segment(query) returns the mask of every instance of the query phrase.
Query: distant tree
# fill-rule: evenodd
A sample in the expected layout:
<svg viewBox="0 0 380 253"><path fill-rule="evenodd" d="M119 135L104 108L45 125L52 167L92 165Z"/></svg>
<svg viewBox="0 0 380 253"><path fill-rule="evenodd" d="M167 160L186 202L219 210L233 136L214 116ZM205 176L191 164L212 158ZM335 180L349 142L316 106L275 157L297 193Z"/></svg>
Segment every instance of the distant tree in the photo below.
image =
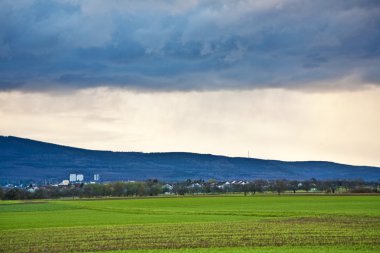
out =
<svg viewBox="0 0 380 253"><path fill-rule="evenodd" d="M364 187L365 186L365 182L364 181L360 179L355 179L357 180L353 180L353 184L355 188L360 187Z"/></svg>
<svg viewBox="0 0 380 253"><path fill-rule="evenodd" d="M108 183L104 185L104 190L103 188L105 196L111 196L112 194L113 189L112 184Z"/></svg>
<svg viewBox="0 0 380 253"><path fill-rule="evenodd" d="M295 194L299 187L298 188L299 182L297 180L293 180L289 182L289 186L290 188L293 192Z"/></svg>
<svg viewBox="0 0 380 253"><path fill-rule="evenodd" d="M48 191L43 188L40 188L36 190L33 194L33 198L38 199L44 199L49 198L49 196Z"/></svg>
<svg viewBox="0 0 380 253"><path fill-rule="evenodd" d="M186 195L184 194L188 192L188 188L185 185L181 184L177 183L179 184L175 184L173 188L173 192L176 194L181 195Z"/></svg>
<svg viewBox="0 0 380 253"><path fill-rule="evenodd" d="M287 181L283 179L284 180L275 180L274 184L273 185L274 189L278 194L279 195L286 190L287 186Z"/></svg>
<svg viewBox="0 0 380 253"><path fill-rule="evenodd" d="M6 200L15 200L22 199L22 197L20 193L21 193L21 190L16 188L12 188L12 189L7 190L5 193L3 198Z"/></svg>
<svg viewBox="0 0 380 253"><path fill-rule="evenodd" d="M264 190L267 185L267 181L263 180L255 180L253 183L253 188L252 190L254 194L257 192L261 193L265 191Z"/></svg>
<svg viewBox="0 0 380 253"><path fill-rule="evenodd" d="M243 190L245 197L248 193L255 194L256 192L256 187L254 182L249 182L245 184L242 187L242 192Z"/></svg>
<svg viewBox="0 0 380 253"><path fill-rule="evenodd" d="M137 186L137 194L138 196L142 196L146 195L146 187L144 183L140 182L139 182Z"/></svg>
<svg viewBox="0 0 380 253"><path fill-rule="evenodd" d="M163 192L162 185L157 183L156 184L150 185L148 189L149 192L148 193L149 196L156 196L162 193Z"/></svg>
<svg viewBox="0 0 380 253"><path fill-rule="evenodd" d="M126 193L126 183L122 182L116 182L112 184L112 195L115 196L119 196L117 197L124 196Z"/></svg>
<svg viewBox="0 0 380 253"><path fill-rule="evenodd" d="M3 199L4 193L3 187L2 189L0 186L0 199Z"/></svg>
<svg viewBox="0 0 380 253"><path fill-rule="evenodd" d="M213 187L214 183L212 183L208 181L206 182L202 185L202 187L201 191L204 193L209 193L213 192Z"/></svg>
<svg viewBox="0 0 380 253"><path fill-rule="evenodd" d="M343 180L341 184L342 186L345 190L347 192L355 188L355 181L351 180Z"/></svg>
<svg viewBox="0 0 380 253"><path fill-rule="evenodd" d="M82 190L84 196L85 196L89 198L94 197L94 193L93 186L92 184L88 184L84 186Z"/></svg>
<svg viewBox="0 0 380 253"><path fill-rule="evenodd" d="M150 179L146 181L145 184L146 189L145 190L146 194L150 196L156 196L161 193L163 192L162 185L159 181L160 180L154 179Z"/></svg>
<svg viewBox="0 0 380 253"><path fill-rule="evenodd" d="M67 190L67 195L70 197L74 197L72 198L79 197L80 197L81 193L81 189L78 188L74 186L68 189Z"/></svg>
<svg viewBox="0 0 380 253"><path fill-rule="evenodd" d="M62 196L60 189L57 187L52 187L50 188L46 189L48 190L44 190L48 192L46 193L49 197L50 198L58 198Z"/></svg>
<svg viewBox="0 0 380 253"><path fill-rule="evenodd" d="M302 183L302 189L306 191L307 192L309 192L311 190L312 186L312 182L308 180L304 181Z"/></svg>
<svg viewBox="0 0 380 253"><path fill-rule="evenodd" d="M138 186L136 182L127 182L126 185L126 195L129 196L133 196L137 195L138 190Z"/></svg>
<svg viewBox="0 0 380 253"><path fill-rule="evenodd" d="M246 196L247 196L248 193L252 191L251 190L250 184L252 183L249 183L244 185L243 184L242 189L245 197Z"/></svg>
<svg viewBox="0 0 380 253"><path fill-rule="evenodd" d="M92 192L93 196L104 196L108 195L106 193L106 188L104 184L100 184L96 183L98 184L92 184Z"/></svg>
<svg viewBox="0 0 380 253"><path fill-rule="evenodd" d="M329 188L332 193L335 193L337 188L337 183L333 181L329 181L328 184L328 186Z"/></svg>
<svg viewBox="0 0 380 253"><path fill-rule="evenodd" d="M318 189L327 193L335 193L337 187L337 183L335 181L329 180L325 180L327 181L320 181L317 183L317 187Z"/></svg>

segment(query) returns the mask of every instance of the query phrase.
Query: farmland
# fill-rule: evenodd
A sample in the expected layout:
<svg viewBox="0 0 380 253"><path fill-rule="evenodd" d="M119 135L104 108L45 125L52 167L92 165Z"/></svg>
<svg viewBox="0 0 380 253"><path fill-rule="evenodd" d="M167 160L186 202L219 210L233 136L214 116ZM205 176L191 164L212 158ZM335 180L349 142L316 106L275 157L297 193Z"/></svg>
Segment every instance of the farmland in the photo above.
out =
<svg viewBox="0 0 380 253"><path fill-rule="evenodd" d="M380 196L274 196L252 196L183 197L87 200L55 200L26 202L18 201L9 202L5 201L0 202L0 252L186 252L287 252L291 253L302 252L380 252Z"/></svg>

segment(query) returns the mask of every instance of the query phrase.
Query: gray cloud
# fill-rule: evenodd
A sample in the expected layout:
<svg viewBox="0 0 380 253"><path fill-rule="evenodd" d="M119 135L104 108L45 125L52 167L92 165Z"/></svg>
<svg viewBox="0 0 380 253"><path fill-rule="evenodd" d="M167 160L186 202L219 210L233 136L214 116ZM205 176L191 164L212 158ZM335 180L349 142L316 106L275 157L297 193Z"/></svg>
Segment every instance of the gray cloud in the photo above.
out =
<svg viewBox="0 0 380 253"><path fill-rule="evenodd" d="M380 84L380 29L380 2L375 0L302 1L298 0L220 1L215 0L195 1L170 0L165 1L71 0L22 0L18 1L6 0L0 2L0 90L19 89L52 89L58 87L76 88L98 86L115 86L154 90L186 90L233 89L263 87L300 87L314 84L319 81L335 80L353 75L360 83Z"/></svg>

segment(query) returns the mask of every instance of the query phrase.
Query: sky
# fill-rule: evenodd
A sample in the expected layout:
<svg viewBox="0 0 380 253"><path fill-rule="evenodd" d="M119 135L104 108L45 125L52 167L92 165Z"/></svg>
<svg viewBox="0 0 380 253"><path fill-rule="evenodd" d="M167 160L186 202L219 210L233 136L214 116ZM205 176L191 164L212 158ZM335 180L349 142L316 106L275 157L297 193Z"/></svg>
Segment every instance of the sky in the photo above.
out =
<svg viewBox="0 0 380 253"><path fill-rule="evenodd" d="M12 135L73 146L103 150L152 152L183 151L247 157L249 152L251 157L287 160L325 160L354 164L380 166L380 2L376 0L336 0L332 1L292 0L186 0L107 0L1 0L0 5L0 135Z"/></svg>

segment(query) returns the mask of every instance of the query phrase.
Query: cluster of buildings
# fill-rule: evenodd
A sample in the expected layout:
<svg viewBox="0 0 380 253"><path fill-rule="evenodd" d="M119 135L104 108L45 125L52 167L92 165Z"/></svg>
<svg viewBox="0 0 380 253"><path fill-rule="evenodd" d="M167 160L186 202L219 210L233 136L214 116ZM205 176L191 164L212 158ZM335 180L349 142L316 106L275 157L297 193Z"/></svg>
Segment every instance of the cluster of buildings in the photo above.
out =
<svg viewBox="0 0 380 253"><path fill-rule="evenodd" d="M250 183L247 181L227 181L225 182L221 182L216 185L217 187L217 188L221 189L225 189L229 188L233 186L245 186L243 185Z"/></svg>
<svg viewBox="0 0 380 253"><path fill-rule="evenodd" d="M39 184L32 182L33 183L6 184L3 186L0 185L0 187L8 189L24 189L29 192L33 193L34 192L40 188L53 187L65 187L70 185L74 185L78 186L78 185L83 183L86 184L94 184L100 182L100 175L98 174L93 174L93 180L85 180L85 178L84 174L80 174L72 173L73 174L69 174L69 179L62 180L59 184L57 179L54 183L46 181L43 183L39 183Z"/></svg>
<svg viewBox="0 0 380 253"><path fill-rule="evenodd" d="M212 187L217 188L221 190L225 190L229 189L233 187L243 186L249 183L249 181L245 181L241 180L239 181L221 181L209 183L201 182L203 181L189 182L188 184L184 185L185 188L191 191L195 191L199 190L205 186L205 184L209 184ZM167 183L162 186L165 194L169 194L172 193L175 184L173 184Z"/></svg>
<svg viewBox="0 0 380 253"><path fill-rule="evenodd" d="M79 174L73 173L71 174L69 174L69 178L68 180L66 179L62 181L62 182L57 185L61 186L67 186L71 184L83 183L86 182L83 174ZM95 183L100 181L100 175L98 174L94 174L93 177L93 181L87 181L90 183Z"/></svg>

